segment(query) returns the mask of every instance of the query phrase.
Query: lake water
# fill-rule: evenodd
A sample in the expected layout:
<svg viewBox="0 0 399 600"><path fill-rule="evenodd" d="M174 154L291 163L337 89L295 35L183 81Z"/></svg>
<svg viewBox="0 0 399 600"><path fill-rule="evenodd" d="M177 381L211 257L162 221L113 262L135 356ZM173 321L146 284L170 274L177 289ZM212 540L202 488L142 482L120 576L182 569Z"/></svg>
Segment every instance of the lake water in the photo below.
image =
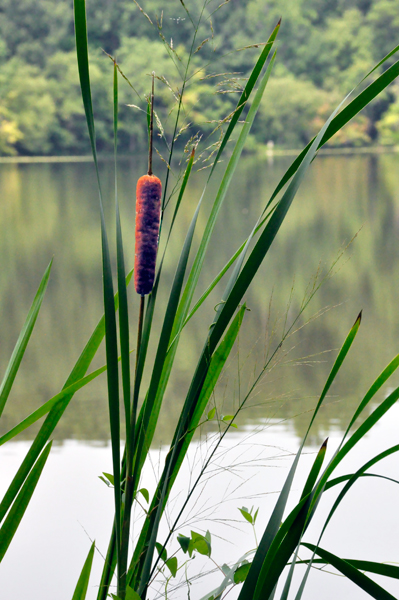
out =
<svg viewBox="0 0 399 600"><path fill-rule="evenodd" d="M288 339L273 369L265 377L238 420L238 430L228 435L212 467L206 488L184 518L179 531L187 534L191 528L212 531L215 562L233 561L254 545L253 533L237 511L240 506L259 506L258 538L302 435L337 352L361 308L364 318L357 339L315 425L295 488L297 494L318 444L329 435L329 455L336 448L341 433L372 381L399 351L399 236L399 155L319 156L308 173L279 235L246 298L248 308L237 350L216 392L216 402L224 414L230 414L262 362L269 343L277 344L285 322L292 323L317 272L326 273L334 263L333 275L324 282L298 323L299 330ZM0 425L1 435L59 390L102 313L100 241L97 197L92 164L0 164L1 223L0 254L3 268L0 273L2 335L0 367L3 373L43 270L54 255L52 276L41 313ZM92 538L104 554L110 527L112 494L97 476L110 469L105 381L101 378L76 395L55 432L56 443L30 506L0 568L1 589L5 599L69 600ZM323 545L343 557L399 562L397 540L399 528L396 510L399 493L393 483L361 482L331 523ZM198 297L248 233L290 160L282 158L267 162L262 156L243 159L224 206L198 289ZM180 402L206 334L206 327L223 288L213 293L208 304L187 327L177 359L178 370L170 382L160 432L155 439L152 457L154 465L163 457L179 411ZM134 183L146 166L122 159L119 170L119 187L127 265L134 263ZM399 412L395 406L343 467L343 473L357 468L373 454L398 442ZM171 245L161 289L168 289L187 226L203 187L205 174L200 172L191 180ZM305 598L362 598L369 597L338 576L314 572L309 582ZM4 493L37 428L0 448L0 494ZM171 501L170 514L178 510L180 497L218 432L208 426L193 445L190 464L181 475L181 493ZM101 164L106 201L106 215L112 235L112 163ZM216 572L207 580L193 581L192 598L197 600L220 581ZM397 461L394 457L375 470L398 478ZM95 584L102 558L97 553L88 600L95 598ZM216 185L212 185L197 230L202 231ZM381 400L399 381L395 374L375 400ZM399 584L383 582L393 595L399 596ZM187 598L187 587L181 587L170 597ZM132 322L136 317L137 301L131 291ZM197 558L191 573L199 572L201 561ZM23 571L27 586L14 576ZM165 307L166 294L160 296L159 308ZM144 474L151 489L151 468ZM202 567L207 571L215 567L205 562ZM102 353L94 366L104 364ZM159 328L162 310L154 322Z"/></svg>

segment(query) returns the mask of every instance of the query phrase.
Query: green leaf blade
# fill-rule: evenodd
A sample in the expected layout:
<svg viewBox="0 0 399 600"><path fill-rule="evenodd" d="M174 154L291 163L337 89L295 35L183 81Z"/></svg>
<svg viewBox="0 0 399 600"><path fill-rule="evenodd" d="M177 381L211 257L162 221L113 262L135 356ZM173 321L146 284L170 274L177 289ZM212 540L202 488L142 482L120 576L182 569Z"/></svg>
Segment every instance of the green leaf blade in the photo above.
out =
<svg viewBox="0 0 399 600"><path fill-rule="evenodd" d="M23 357L39 313L47 286L53 261L51 261L46 270L43 276L40 284L21 331L9 362L4 376L0 386L0 416L2 414Z"/></svg>
<svg viewBox="0 0 399 600"><path fill-rule="evenodd" d="M80 575L73 595L72 600L85 600L87 592L94 554L95 546L94 541L90 549L84 564Z"/></svg>

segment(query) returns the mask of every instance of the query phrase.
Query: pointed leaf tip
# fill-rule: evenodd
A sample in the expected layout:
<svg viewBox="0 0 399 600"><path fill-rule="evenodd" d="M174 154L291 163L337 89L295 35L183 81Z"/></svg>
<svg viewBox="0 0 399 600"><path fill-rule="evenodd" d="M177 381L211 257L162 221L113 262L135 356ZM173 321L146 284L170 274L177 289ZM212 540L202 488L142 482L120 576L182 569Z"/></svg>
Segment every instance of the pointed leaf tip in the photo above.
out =
<svg viewBox="0 0 399 600"><path fill-rule="evenodd" d="M327 444L329 439L328 436L323 443L321 447L322 448L327 448Z"/></svg>
<svg viewBox="0 0 399 600"><path fill-rule="evenodd" d="M356 320L355 325L358 321L359 325L360 325L362 319L362 315L363 309L359 312L359 314Z"/></svg>
<svg viewBox="0 0 399 600"><path fill-rule="evenodd" d="M282 21L282 17L280 17L278 22L277 24L278 28L280 26Z"/></svg>

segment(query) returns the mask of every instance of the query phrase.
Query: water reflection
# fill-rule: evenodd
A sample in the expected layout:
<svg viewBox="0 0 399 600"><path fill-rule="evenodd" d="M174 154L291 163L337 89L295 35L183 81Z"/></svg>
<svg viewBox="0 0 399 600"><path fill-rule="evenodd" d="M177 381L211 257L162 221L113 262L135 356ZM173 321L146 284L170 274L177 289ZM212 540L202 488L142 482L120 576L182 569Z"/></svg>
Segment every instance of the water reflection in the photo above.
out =
<svg viewBox="0 0 399 600"><path fill-rule="evenodd" d="M2 563L2 590L4 598L39 598L43 600L70 600L91 540L96 539L96 548L87 600L95 600L106 552L112 521L113 494L98 477L104 471L109 472L112 468L110 444L91 444L68 440L61 448L54 446L28 510ZM237 509L243 506L260 508L255 530L259 539L266 525L276 499L276 492L281 489L298 446L297 437L275 422L272 427L246 426L223 441L188 506L181 517L176 534L189 535L191 529L212 534L212 558L218 565L231 564L255 545L252 528L241 516ZM321 546L342 557L396 563L398 558L397 486L381 479L366 478L355 484L335 514L324 535ZM173 523L199 470L217 441L217 434L192 444L188 460L184 463L166 511L168 518L162 522L158 539L164 541L168 532L168 524ZM221 583L222 576L211 561L198 555L169 585L168 597L178 600L188 600L186 577L191 581L191 598L201 598ZM339 473L353 473L369 459L397 442L398 407L394 407L370 436L345 458ZM307 598L364 600L367 595L345 578L332 574L330 568L323 571L312 569L305 592ZM3 476L0 482L0 497L28 449L27 441L3 445L0 449ZM303 540L315 543L338 491L326 493ZM318 448L311 446L301 458L292 491L292 501L297 502ZM144 472L142 485L153 492L155 488L155 477L166 456L167 448L154 449ZM392 456L378 465L377 473L396 478L398 460ZM398 598L398 580L371 575L394 596ZM339 444L340 436L333 432L328 443L327 460L331 458ZM135 527L132 537L137 536L142 520L142 510L135 504ZM165 584L164 580L152 586L149 596L151 600L161 597L154 591ZM298 567L293 586L296 591L304 572L303 568ZM168 550L170 555L179 549L174 535ZM15 573L19 572L22 563L25 576L16 582ZM177 553L180 566L185 559L181 551ZM228 594L230 598L237 598L238 589Z"/></svg>
<svg viewBox="0 0 399 600"><path fill-rule="evenodd" d="M294 334L280 354L278 363L257 389L238 423L242 425L272 418L284 419L301 415L287 425L301 436L338 348L361 308L365 317L358 339L319 419L313 442L331 429L343 429L367 387L399 349L398 340L399 319L397 309L398 287L399 168L397 155L348 156L320 157L313 163L279 235L246 298L248 308L239 346L216 393L216 401L224 414L232 412L261 367L271 330L275 329L274 345L279 341L287 313L289 325L295 317L318 269L325 273L350 241L356 236L334 268L335 275L323 284L304 315L299 319L296 329L326 307L330 309ZM0 274L2 336L0 367L3 373L35 290L48 261L54 255L54 267L46 298L27 352L0 425L2 434L42 403L59 391L102 312L100 239L97 195L92 164L61 164L1 165L0 254L3 267ZM291 159L278 158L271 164L258 156L243 159L221 213L198 289L198 297L248 233ZM223 282L212 294L207 308L199 310L182 337L176 363L177 368L168 388L162 431L155 443L167 442L174 427L187 386L206 335L206 327L223 290ZM105 379L100 379L76 395L55 432L57 439L108 439ZM201 172L190 182L167 257L155 325L158 332L169 288L186 229L205 182L206 173ZM119 172L119 189L128 266L133 264L134 191L136 178L145 170L145 165L122 159ZM107 217L112 235L113 165L104 161L102 168ZM216 190L216 181L209 189L206 205L198 221L197 245ZM132 322L136 321L137 299L131 290ZM32 428L20 437L30 439L36 430ZM102 350L94 366L104 364ZM152 340L151 357L157 340Z"/></svg>

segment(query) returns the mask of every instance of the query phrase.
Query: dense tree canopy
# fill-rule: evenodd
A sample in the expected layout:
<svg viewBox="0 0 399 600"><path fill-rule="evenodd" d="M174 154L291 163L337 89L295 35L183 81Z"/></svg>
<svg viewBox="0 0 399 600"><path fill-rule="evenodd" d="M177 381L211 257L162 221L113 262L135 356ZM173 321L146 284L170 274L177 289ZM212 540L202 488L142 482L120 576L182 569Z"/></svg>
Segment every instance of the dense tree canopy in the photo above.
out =
<svg viewBox="0 0 399 600"><path fill-rule="evenodd" d="M226 0L207 0L195 47L202 46L194 55L188 75L182 126L191 124L179 137L185 141L192 135L206 135L214 129L218 121L230 115L239 91L261 50L253 44L263 44L281 15L283 22L279 36L277 62L253 130L252 142L261 144L271 140L279 146L299 147L308 141L342 96L352 88L370 68L399 43L399 0ZM0 0L0 154L76 154L89 152L80 95L74 47L73 13L72 0ZM87 0L92 86L97 122L97 134L100 150L110 151L112 136L112 63L103 51L115 57L131 85L121 79L120 142L122 151L132 151L146 136L145 96L150 88L150 73L154 70L159 78L156 105L160 133L164 127L169 134L193 33L192 21L197 22L204 0L185 0L186 12L181 0ZM394 144L399 142L399 86L394 84L332 143L343 145L359 145L375 143Z"/></svg>

